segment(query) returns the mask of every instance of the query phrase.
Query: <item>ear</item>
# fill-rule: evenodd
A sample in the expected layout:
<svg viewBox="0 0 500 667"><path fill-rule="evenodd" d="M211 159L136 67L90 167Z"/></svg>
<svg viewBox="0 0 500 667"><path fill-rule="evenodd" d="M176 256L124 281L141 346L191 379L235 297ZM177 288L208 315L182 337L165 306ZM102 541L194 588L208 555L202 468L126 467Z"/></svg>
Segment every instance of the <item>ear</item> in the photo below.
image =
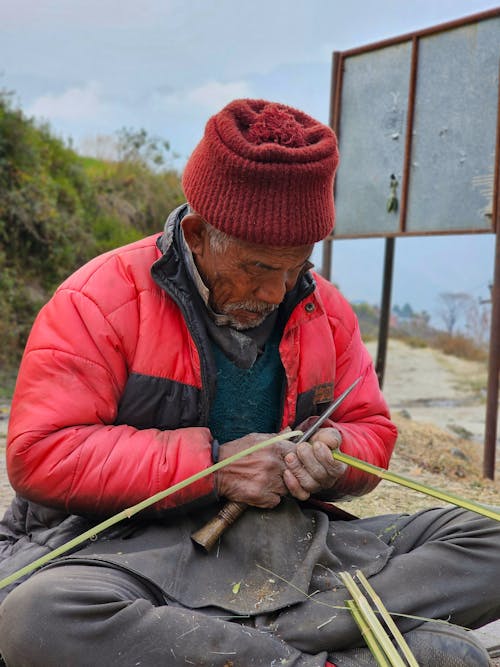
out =
<svg viewBox="0 0 500 667"><path fill-rule="evenodd" d="M194 255L202 256L204 252L206 239L206 225L202 218L198 214L190 213L183 218L181 222L185 240L191 251Z"/></svg>

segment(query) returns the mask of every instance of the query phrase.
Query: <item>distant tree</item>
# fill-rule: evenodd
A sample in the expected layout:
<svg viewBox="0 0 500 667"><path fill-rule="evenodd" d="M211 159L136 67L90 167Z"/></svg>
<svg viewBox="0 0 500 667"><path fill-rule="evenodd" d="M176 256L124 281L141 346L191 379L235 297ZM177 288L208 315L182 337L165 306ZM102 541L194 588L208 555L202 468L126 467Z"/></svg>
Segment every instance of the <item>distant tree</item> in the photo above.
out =
<svg viewBox="0 0 500 667"><path fill-rule="evenodd" d="M130 163L148 168L157 171L164 168L168 169L172 159L178 157L176 153L171 152L170 143L161 137L150 135L145 128L136 129L123 127L113 135L103 135L99 134L92 137L86 137L81 143L81 152L85 155L94 157L101 160L116 162Z"/></svg>
<svg viewBox="0 0 500 667"><path fill-rule="evenodd" d="M119 159L126 162L131 162L143 165L149 168L157 169L166 165L172 156L170 150L170 143L161 137L149 135L147 131L143 128L138 130L124 127L117 132L117 146Z"/></svg>
<svg viewBox="0 0 500 667"><path fill-rule="evenodd" d="M107 161L117 161L119 158L119 153L118 142L116 136L99 134L87 137L80 143L80 151L83 156L91 156L100 160Z"/></svg>
<svg viewBox="0 0 500 667"><path fill-rule="evenodd" d="M398 304L393 307L393 312L397 317L405 319L409 319L413 318L416 314L413 310L409 303L406 302L401 308Z"/></svg>
<svg viewBox="0 0 500 667"><path fill-rule="evenodd" d="M458 325L461 320L465 320L466 314L473 301L473 297L469 294L461 292L446 292L439 295L440 306L439 311L439 315L443 322L447 333L451 336L457 331Z"/></svg>
<svg viewBox="0 0 500 667"><path fill-rule="evenodd" d="M431 316L427 311L423 310L418 315L424 324L428 326L431 318Z"/></svg>
<svg viewBox="0 0 500 667"><path fill-rule="evenodd" d="M484 346L488 339L490 326L491 308L488 302L482 302L479 300L472 299L466 311L465 316L465 329L467 336L480 346Z"/></svg>

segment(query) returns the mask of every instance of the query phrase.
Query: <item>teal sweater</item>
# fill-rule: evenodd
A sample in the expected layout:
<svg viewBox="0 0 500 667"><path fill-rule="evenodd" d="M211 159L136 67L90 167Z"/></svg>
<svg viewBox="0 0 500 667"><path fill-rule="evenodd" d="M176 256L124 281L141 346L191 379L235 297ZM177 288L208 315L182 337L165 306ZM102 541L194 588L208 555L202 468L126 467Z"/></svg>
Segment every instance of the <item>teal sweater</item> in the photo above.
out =
<svg viewBox="0 0 500 667"><path fill-rule="evenodd" d="M212 348L217 369L217 379L215 400L212 405L209 418L209 427L213 436L221 444L242 437L251 432L268 433L275 433L280 429L281 408L284 380L284 370L278 350L281 332L275 333L268 339L263 352L249 369L240 368L230 361L216 344L212 342Z"/></svg>

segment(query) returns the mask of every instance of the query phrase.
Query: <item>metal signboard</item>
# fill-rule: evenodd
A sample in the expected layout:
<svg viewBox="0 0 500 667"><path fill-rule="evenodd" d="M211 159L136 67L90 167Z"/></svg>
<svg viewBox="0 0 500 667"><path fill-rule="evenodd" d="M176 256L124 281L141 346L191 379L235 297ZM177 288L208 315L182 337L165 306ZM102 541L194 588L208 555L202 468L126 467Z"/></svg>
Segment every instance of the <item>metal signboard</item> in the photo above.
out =
<svg viewBox="0 0 500 667"><path fill-rule="evenodd" d="M498 190L498 122L500 42L500 10L494 10L458 23L448 24L372 46L335 54L332 126L337 130L341 157L335 189L337 215L334 238L343 238L485 232L494 232L494 204Z"/></svg>

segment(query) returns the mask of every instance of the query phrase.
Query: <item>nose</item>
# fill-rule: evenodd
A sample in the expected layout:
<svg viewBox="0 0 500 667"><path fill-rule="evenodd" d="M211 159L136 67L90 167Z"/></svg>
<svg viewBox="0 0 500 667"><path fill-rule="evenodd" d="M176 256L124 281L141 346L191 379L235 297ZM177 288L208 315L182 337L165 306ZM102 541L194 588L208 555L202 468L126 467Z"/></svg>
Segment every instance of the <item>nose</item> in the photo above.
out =
<svg viewBox="0 0 500 667"><path fill-rule="evenodd" d="M260 281L254 292L256 298L269 304L278 305L283 301L285 294L294 286L289 284L286 274L281 275L274 275L265 280Z"/></svg>

